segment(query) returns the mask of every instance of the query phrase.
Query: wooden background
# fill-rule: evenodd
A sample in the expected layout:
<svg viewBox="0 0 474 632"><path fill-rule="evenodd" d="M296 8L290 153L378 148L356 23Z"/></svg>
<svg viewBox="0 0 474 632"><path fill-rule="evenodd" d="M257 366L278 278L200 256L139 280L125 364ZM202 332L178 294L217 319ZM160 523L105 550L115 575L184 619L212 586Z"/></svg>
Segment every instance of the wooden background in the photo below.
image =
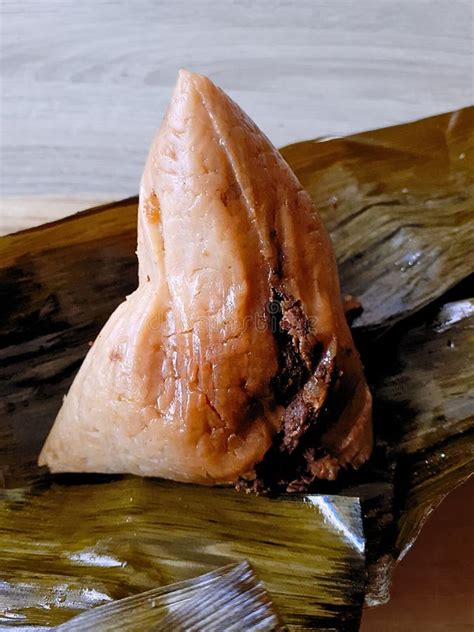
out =
<svg viewBox="0 0 474 632"><path fill-rule="evenodd" d="M343 134L410 120L472 103L472 3L467 0L1 0L1 169L0 174L1 230L5 232L52 218L85 206L135 194L151 137L159 124L180 66L208 74L245 108L276 145L323 135Z"/></svg>
<svg viewBox="0 0 474 632"><path fill-rule="evenodd" d="M470 0L62 0L2 0L1 5L0 232L8 232L49 220L97 203L135 194L149 143L166 106L178 68L185 67L208 75L235 98L277 145L317 136L338 135L415 119L473 103L473 6ZM365 613L363 632L460 632L473 629L473 480L446 500L396 573L391 604Z"/></svg>

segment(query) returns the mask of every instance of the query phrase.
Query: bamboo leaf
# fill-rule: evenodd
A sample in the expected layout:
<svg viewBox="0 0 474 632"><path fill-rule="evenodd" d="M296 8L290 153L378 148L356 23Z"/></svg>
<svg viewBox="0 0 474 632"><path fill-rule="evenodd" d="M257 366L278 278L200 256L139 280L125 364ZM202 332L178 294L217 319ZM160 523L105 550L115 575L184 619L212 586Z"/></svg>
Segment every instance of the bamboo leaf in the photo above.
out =
<svg viewBox="0 0 474 632"><path fill-rule="evenodd" d="M30 625L51 625L60 623L82 610L159 586L187 579L230 563L247 559L265 585L284 622L340 630L357 629L363 600L365 576L364 541L359 501L353 498L315 496L309 495L299 499L273 499L238 493L231 489L213 488L134 478L92 484L88 478L79 484L78 477L72 476L47 488L7 490L0 511L0 548L2 552L3 600L6 605L1 624L14 617L24 617Z"/></svg>
<svg viewBox="0 0 474 632"><path fill-rule="evenodd" d="M414 312L440 296L472 272L471 256L474 249L474 224L472 220L474 205L474 106L459 111L425 119L412 123L322 142L308 141L287 146L281 152L312 197L331 233L338 260L343 291L358 297L365 309L355 322L355 326L386 326Z"/></svg>
<svg viewBox="0 0 474 632"><path fill-rule="evenodd" d="M1 624L37 626L58 624L89 608L208 572L219 566L247 558L265 584L284 622L324 629L356 630L364 591L364 541L357 498L313 495L293 500L248 497L225 489L209 489L147 480L74 477L50 480L36 467L36 458L66 391L87 350L110 313L136 285L136 197L41 227L0 239L0 299L3 313L0 325L0 474L6 487L0 511L1 584ZM386 328L439 297L469 273L474 229L469 217L473 207L473 108L403 126L356 135L350 138L296 144L283 151L322 211L336 245L344 290L361 298L365 309L356 324L367 348L365 360L375 395L377 446L372 463L351 481L343 481L346 494L363 498L369 569L368 601L376 604L387 598L392 563L406 551L431 511L448 491L472 472L472 303L464 301L445 306L434 320L405 321L382 336L371 328Z"/></svg>
<svg viewBox="0 0 474 632"><path fill-rule="evenodd" d="M430 514L447 494L474 472L474 299L466 299L443 305L430 320L412 329L403 336L397 347L395 369L383 378L377 388L378 413L385 422L383 438L387 445L389 458L397 462L398 496L396 500L398 512L397 556L402 557L411 545Z"/></svg>
<svg viewBox="0 0 474 632"><path fill-rule="evenodd" d="M137 267L135 252L137 199L133 198L79 214L61 221L0 238L0 303L3 309L0 324L0 408L0 446L2 450L0 474L7 486L19 485L40 474L36 464L37 456L61 404L63 398L92 341L114 309L136 286Z"/></svg>
<svg viewBox="0 0 474 632"><path fill-rule="evenodd" d="M433 308L417 322L375 339L367 353L368 365L374 399L374 413L376 444L372 462L360 473L361 483L344 488L344 494L353 494L361 497L367 541L368 585L366 600L369 605L384 603L389 599L391 576L394 564L405 555L431 513L449 492L468 478L474 470L474 300L464 299Z"/></svg>
<svg viewBox="0 0 474 632"><path fill-rule="evenodd" d="M119 629L123 632L134 632L138 629L142 631L191 630L197 632L211 630L223 630L236 632L243 629L264 632L281 629L278 619L269 596L262 583L258 581L247 562L224 567L192 579L155 589L90 610L57 627L56 631L83 632L99 630L114 632Z"/></svg>

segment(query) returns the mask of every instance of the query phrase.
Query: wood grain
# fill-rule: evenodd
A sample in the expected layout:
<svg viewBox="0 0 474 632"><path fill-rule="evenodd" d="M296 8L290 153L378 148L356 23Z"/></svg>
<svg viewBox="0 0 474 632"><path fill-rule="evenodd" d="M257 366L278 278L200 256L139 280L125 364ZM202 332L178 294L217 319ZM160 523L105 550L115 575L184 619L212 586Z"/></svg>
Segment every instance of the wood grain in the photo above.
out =
<svg viewBox="0 0 474 632"><path fill-rule="evenodd" d="M1 7L1 57L2 63L1 196L31 195L90 196L95 202L135 195L149 143L166 106L179 66L206 73L243 106L278 147L292 141L324 135L342 134L410 120L464 106L472 101L472 6L469 0L434 2L430 0L300 0L296 3L285 0L176 0L172 1L82 0L3 0ZM11 230L20 209L2 206L4 228ZM28 220L30 226L46 219L33 209Z"/></svg>

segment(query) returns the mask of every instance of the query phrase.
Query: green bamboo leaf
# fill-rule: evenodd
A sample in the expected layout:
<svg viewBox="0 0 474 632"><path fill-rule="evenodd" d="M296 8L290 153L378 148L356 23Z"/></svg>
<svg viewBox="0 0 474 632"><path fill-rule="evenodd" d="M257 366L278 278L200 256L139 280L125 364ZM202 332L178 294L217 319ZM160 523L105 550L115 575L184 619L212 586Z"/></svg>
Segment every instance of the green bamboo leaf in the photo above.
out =
<svg viewBox="0 0 474 632"><path fill-rule="evenodd" d="M385 376L376 387L379 413L385 422L384 439L388 447L388 457L397 462L398 496L396 500L398 507L397 556L402 557L411 545L430 514L447 494L474 472L474 299L466 299L443 305L430 320L412 329L403 336L397 347L395 369Z"/></svg>
<svg viewBox="0 0 474 632"><path fill-rule="evenodd" d="M364 309L355 326L386 326L414 312L440 296L472 272L472 255L474 244L474 107L459 111L425 119L412 123L336 139L297 143L283 148L281 152L312 197L331 233L338 260L343 291L358 297Z"/></svg>
<svg viewBox="0 0 474 632"><path fill-rule="evenodd" d="M285 622L345 630L356 629L363 596L364 554L357 499L314 495L291 501L249 497L224 489L206 489L153 481L70 478L52 484L36 466L36 459L64 395L87 350L110 313L136 285L136 197L42 227L0 239L0 300L3 312L0 327L0 475L8 489L0 507L0 523L2 623L29 626L57 624L86 609L210 571L221 565L248 558L266 585ZM469 273L472 223L467 220L472 209L473 108L423 121L342 139L297 144L283 151L320 207L336 244L344 290L362 299L365 311L356 325L387 326L423 307ZM463 315L467 303L447 306L436 321L403 332L394 340L368 336L367 367L374 380L378 445L373 463L352 483L350 493L363 499L368 546L369 602L384 601L393 561L407 550L427 516L445 493L472 472L472 410L467 388L472 391L472 327ZM388 360L393 351L398 359L393 367Z"/></svg>
<svg viewBox="0 0 474 632"><path fill-rule="evenodd" d="M82 632L93 631L114 632L120 628L121 632L149 631L163 632L167 630L192 630L196 632L211 630L231 632L237 632L243 629L264 632L282 629L270 598L263 585L256 577L248 563L243 562L224 567L192 579L155 589L90 610L57 627L55 631Z"/></svg>
<svg viewBox="0 0 474 632"><path fill-rule="evenodd" d="M231 489L212 488L135 478L105 482L100 478L95 485L72 476L63 478L65 482L42 488L6 490L4 501L0 507L0 543L3 583L0 587L4 610L0 624L16 618L30 625L56 625L83 610L154 588L190 578L230 563L247 559L267 588L283 622L314 626L318 629L356 630L361 612L365 579L364 539L359 501L354 498L315 496L274 499L238 493Z"/></svg>
<svg viewBox="0 0 474 632"><path fill-rule="evenodd" d="M347 494L354 494L361 498L367 540L368 586L366 600L369 605L384 603L389 599L391 576L394 564L404 556L415 540L426 520L447 494L474 473L474 299L464 299L433 309L409 329L401 328L375 340L367 354L369 373L373 376L371 386L374 397L376 446L371 463L360 474L363 483L343 490Z"/></svg>
<svg viewBox="0 0 474 632"><path fill-rule="evenodd" d="M89 347L114 309L136 287L137 265L135 253L137 198L115 203L43 226L0 238L0 302L2 315L0 319L0 400L0 478L9 487L29 482L40 473L36 463L39 452L67 390Z"/></svg>

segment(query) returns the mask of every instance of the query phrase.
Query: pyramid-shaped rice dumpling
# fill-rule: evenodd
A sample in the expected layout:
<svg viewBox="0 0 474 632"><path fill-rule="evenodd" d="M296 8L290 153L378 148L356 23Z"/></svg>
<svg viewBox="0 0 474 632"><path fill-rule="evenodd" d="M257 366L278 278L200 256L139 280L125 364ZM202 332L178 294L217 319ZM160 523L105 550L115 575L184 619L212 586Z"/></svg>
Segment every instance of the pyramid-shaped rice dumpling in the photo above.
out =
<svg viewBox="0 0 474 632"><path fill-rule="evenodd" d="M330 240L310 199L282 157L263 134L231 99L204 77L181 70L170 105L151 148L141 183L138 225L139 286L117 309L96 339L70 389L38 460L53 472L131 473L207 484L234 483L257 489L273 485L287 489L305 489L317 478L334 479L341 467L360 467L371 451L371 399L342 306L336 264Z"/></svg>

